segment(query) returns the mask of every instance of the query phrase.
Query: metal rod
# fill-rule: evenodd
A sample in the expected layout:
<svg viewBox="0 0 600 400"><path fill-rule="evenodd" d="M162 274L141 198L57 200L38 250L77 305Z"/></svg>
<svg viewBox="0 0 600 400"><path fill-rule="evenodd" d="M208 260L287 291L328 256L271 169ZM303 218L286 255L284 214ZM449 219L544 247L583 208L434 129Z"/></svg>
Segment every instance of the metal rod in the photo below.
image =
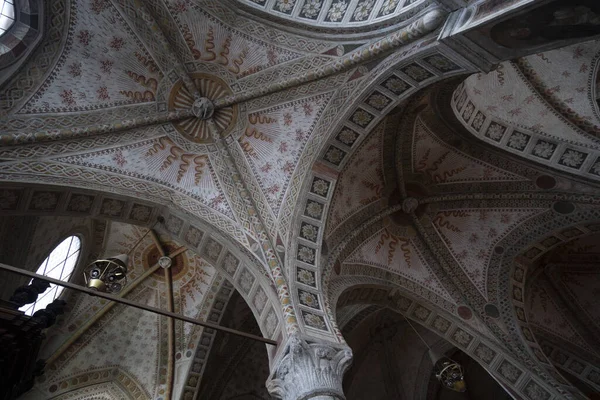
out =
<svg viewBox="0 0 600 400"><path fill-rule="evenodd" d="M46 360L47 364L51 364L55 361L77 340L84 334L98 321L110 311L117 303L111 301L108 303L80 327ZM161 267L161 266L157 263L137 278L122 289L116 296L119 297L124 297L138 286ZM186 247L182 246L172 253L169 257L173 258L182 253L187 251Z"/></svg>
<svg viewBox="0 0 600 400"><path fill-rule="evenodd" d="M162 245L156 233L153 229L150 229L151 237L157 249L162 257L166 256L166 254Z"/></svg>
<svg viewBox="0 0 600 400"><path fill-rule="evenodd" d="M278 342L273 340L210 323L201 321L182 315L162 310L158 308L142 304L137 303L128 299L82 287L69 282L61 281L0 263L0 269L32 278L37 278L44 281L67 288L105 299L164 316L170 317L197 325L216 330L272 345L278 345Z"/></svg>
<svg viewBox="0 0 600 400"><path fill-rule="evenodd" d="M172 396L174 380L175 366L175 320L169 316L167 321L168 325L168 365L166 383L166 393L165 398L170 399ZM167 290L167 303L169 312L175 312L174 305L172 270L171 265L169 268L165 269L164 273Z"/></svg>

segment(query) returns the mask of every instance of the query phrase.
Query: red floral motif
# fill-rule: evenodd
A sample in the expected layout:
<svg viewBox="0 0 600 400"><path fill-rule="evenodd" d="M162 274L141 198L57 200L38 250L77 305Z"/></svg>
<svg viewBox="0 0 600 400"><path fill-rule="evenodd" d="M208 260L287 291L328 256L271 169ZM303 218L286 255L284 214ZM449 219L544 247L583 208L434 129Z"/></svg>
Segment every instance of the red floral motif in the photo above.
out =
<svg viewBox="0 0 600 400"><path fill-rule="evenodd" d="M479 215L479 220L482 221L486 221L488 219L489 215L488 211L486 210L480 210Z"/></svg>
<svg viewBox="0 0 600 400"><path fill-rule="evenodd" d="M573 51L573 59L577 59L583 56L584 55L584 51L582 47L581 46L577 46Z"/></svg>
<svg viewBox="0 0 600 400"><path fill-rule="evenodd" d="M296 133L296 135L295 140L300 142L301 141L304 139L304 133L301 129L297 129L295 133Z"/></svg>
<svg viewBox="0 0 600 400"><path fill-rule="evenodd" d="M514 96L511 94L509 95L504 95L500 98L504 101L508 101L506 102L512 101L514 100Z"/></svg>
<svg viewBox="0 0 600 400"><path fill-rule="evenodd" d="M308 117L312 115L313 109L310 103L304 103L303 105L303 109L306 117Z"/></svg>
<svg viewBox="0 0 600 400"><path fill-rule="evenodd" d="M528 96L525 100L524 100L526 104L532 104L535 100L535 96L533 95Z"/></svg>
<svg viewBox="0 0 600 400"><path fill-rule="evenodd" d="M117 37L113 37L109 44L109 46L113 49L117 51L120 51L123 47L125 44L125 42L123 38Z"/></svg>
<svg viewBox="0 0 600 400"><path fill-rule="evenodd" d="M279 148L279 152L284 153L288 151L288 143L286 142L281 142Z"/></svg>
<svg viewBox="0 0 600 400"><path fill-rule="evenodd" d="M222 194L218 194L220 195L215 196L210 200L209 205L214 208L219 208L219 207L225 200L224 195Z"/></svg>
<svg viewBox="0 0 600 400"><path fill-rule="evenodd" d="M290 162L292 161L287 161L282 168L283 171L289 174L289 173L293 172L294 168L294 163Z"/></svg>
<svg viewBox="0 0 600 400"><path fill-rule="evenodd" d="M68 74L73 78L81 76L82 70L82 65L80 62L76 62L74 63L69 65L68 68Z"/></svg>
<svg viewBox="0 0 600 400"><path fill-rule="evenodd" d="M261 166L261 171L265 173L267 173L271 171L272 167L272 165L271 164L267 162L262 168Z"/></svg>
<svg viewBox="0 0 600 400"><path fill-rule="evenodd" d="M108 95L108 90L106 86L101 86L97 91L97 96L99 100L109 100L110 98L109 93Z"/></svg>
<svg viewBox="0 0 600 400"><path fill-rule="evenodd" d="M174 8L175 12L180 13L186 12L188 10L186 1L180 0L175 3Z"/></svg>
<svg viewBox="0 0 600 400"><path fill-rule="evenodd" d="M290 113L286 113L285 115L284 113L284 125L288 126L291 125L292 121L292 115Z"/></svg>
<svg viewBox="0 0 600 400"><path fill-rule="evenodd" d="M119 150L114 154L112 159L119 167L123 167L126 163L127 165L127 161L123 154L121 150Z"/></svg>
<svg viewBox="0 0 600 400"><path fill-rule="evenodd" d="M567 78L571 76L571 73L570 72L565 70L565 71L562 72L562 76L566 77Z"/></svg>
<svg viewBox="0 0 600 400"><path fill-rule="evenodd" d="M113 66L114 64L114 62L110 60L104 60L102 61L101 62L101 68L102 72L107 73L105 74L110 74Z"/></svg>
<svg viewBox="0 0 600 400"><path fill-rule="evenodd" d="M91 8L92 10L95 14L99 14L103 11L109 7L109 0L92 0L91 4Z"/></svg>
<svg viewBox="0 0 600 400"><path fill-rule="evenodd" d="M520 108L516 108L509 111L509 114L514 117L520 115L522 113L522 109Z"/></svg>
<svg viewBox="0 0 600 400"><path fill-rule="evenodd" d="M76 103L72 90L64 90L60 95L61 98L63 103L69 106L74 106Z"/></svg>
<svg viewBox="0 0 600 400"><path fill-rule="evenodd" d="M274 184L266 189L266 191L268 194L275 195L280 190L280 186L276 184Z"/></svg>
<svg viewBox="0 0 600 400"><path fill-rule="evenodd" d="M587 72L589 67L588 66L586 63L583 63L580 68L579 71L580 73L584 73Z"/></svg>
<svg viewBox="0 0 600 400"><path fill-rule="evenodd" d="M77 37L80 43L84 45L84 46L88 46L93 36L94 35L87 30L81 30L78 35Z"/></svg>

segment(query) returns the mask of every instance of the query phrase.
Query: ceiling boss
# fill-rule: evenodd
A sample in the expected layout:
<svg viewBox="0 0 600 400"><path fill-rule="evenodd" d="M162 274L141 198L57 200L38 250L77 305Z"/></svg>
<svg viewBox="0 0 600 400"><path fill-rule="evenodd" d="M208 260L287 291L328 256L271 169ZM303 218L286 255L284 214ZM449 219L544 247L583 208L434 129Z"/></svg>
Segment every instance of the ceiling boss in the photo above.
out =
<svg viewBox="0 0 600 400"><path fill-rule="evenodd" d="M168 102L168 107L170 111L191 110L194 116L175 122L174 125L178 132L187 139L194 142L204 144L213 142L208 127L207 120L213 119L216 125L223 136L227 136L235 125L238 117L238 105L233 105L220 108L215 108L214 101L224 98L234 94L225 82L219 78L201 73L193 73L191 77L201 97L197 98L190 94L182 80L177 81L171 91Z"/></svg>

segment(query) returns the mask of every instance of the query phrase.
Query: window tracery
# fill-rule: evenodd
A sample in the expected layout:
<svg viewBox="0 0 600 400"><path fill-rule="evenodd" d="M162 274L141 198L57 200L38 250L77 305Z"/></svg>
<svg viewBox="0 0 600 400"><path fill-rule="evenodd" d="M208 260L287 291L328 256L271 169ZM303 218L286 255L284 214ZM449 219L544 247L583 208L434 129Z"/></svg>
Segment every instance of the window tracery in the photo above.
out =
<svg viewBox="0 0 600 400"><path fill-rule="evenodd" d="M64 281L69 280L77 263L81 249L81 240L76 236L69 236L53 249L46 259L42 262L36 272L37 274ZM19 309L27 315L33 315L38 309L43 309L54 300L59 297L64 289L63 287L51 284L49 289L42 293L34 303L25 305Z"/></svg>
<svg viewBox="0 0 600 400"><path fill-rule="evenodd" d="M0 36L4 35L13 24L15 20L15 11L14 0L0 0Z"/></svg>

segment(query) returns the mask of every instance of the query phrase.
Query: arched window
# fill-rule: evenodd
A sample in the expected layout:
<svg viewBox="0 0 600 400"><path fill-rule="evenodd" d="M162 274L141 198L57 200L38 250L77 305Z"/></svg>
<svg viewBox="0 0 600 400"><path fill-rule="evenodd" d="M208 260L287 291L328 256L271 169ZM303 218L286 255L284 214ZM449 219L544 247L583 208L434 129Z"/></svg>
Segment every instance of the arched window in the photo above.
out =
<svg viewBox="0 0 600 400"><path fill-rule="evenodd" d="M15 20L15 11L14 0L0 0L0 37L11 27Z"/></svg>
<svg viewBox="0 0 600 400"><path fill-rule="evenodd" d="M56 247L52 251L46 259L42 263L36 272L37 274L65 281L69 280L77 263L81 247L81 240L76 236L69 236ZM64 289L63 287L51 284L49 289L48 289L38 297L37 301L32 304L28 304L20 308L27 315L32 315L36 311L44 308L58 297Z"/></svg>

